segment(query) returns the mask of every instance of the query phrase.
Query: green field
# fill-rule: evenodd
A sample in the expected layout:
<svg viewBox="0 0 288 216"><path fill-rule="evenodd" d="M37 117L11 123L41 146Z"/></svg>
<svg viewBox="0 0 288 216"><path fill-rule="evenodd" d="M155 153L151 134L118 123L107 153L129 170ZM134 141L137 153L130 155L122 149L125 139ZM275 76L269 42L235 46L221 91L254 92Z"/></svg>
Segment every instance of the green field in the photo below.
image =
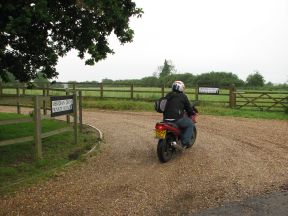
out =
<svg viewBox="0 0 288 216"><path fill-rule="evenodd" d="M153 100L161 97L162 93L162 88L150 87L133 87L133 99L142 99L146 100L148 99ZM103 92L103 98L131 98L131 87L105 87L104 85ZM220 95L211 96L207 95L199 95L199 99L215 101L228 101L228 97L227 94L229 94L229 90L221 89L220 91ZM77 90L81 90L83 96L94 97L101 97L101 92L100 88L77 88ZM25 89L25 95L43 95L43 90L35 89ZM49 95L65 95L65 89L49 89ZM187 88L185 92L188 96L190 100L195 100L195 89L191 88ZM7 89L3 88L3 94L10 95L16 95L16 89L7 88ZM172 90L169 88L165 88L164 91L165 94ZM23 95L23 90L20 90L20 95Z"/></svg>
<svg viewBox="0 0 288 216"><path fill-rule="evenodd" d="M154 101L162 96L163 92L162 88L158 87L150 87L124 86L104 86L102 90L100 87L94 88L76 88L77 90L81 90L82 95L84 98L85 104L90 107L92 102L90 102L98 98L107 99L131 99L141 101ZM269 94L263 96L261 92L257 93L257 91L248 90L237 90L236 107L243 109L259 110L260 111L267 109L270 111L286 111L288 104L288 92L274 91L267 91ZM208 105L210 103L214 106L229 107L229 89L220 89L219 95L208 95L198 94L198 101L199 101ZM185 92L187 95L190 101L195 101L196 97L195 88L187 88ZM43 95L43 90L35 89L25 89L25 95ZM49 91L49 95L65 95L66 93L65 89L55 89L51 88ZM13 89L8 89L3 88L3 94L10 95L15 95L17 90ZM164 95L170 91L170 88L164 88ZM23 95L23 90L20 90L20 95ZM261 97L255 100L253 100L258 97ZM245 107L240 107L245 104Z"/></svg>
<svg viewBox="0 0 288 216"><path fill-rule="evenodd" d="M271 119L288 120L288 113L282 112L267 112L255 110L239 109L233 109L226 107L221 104L206 102L201 102L197 107L201 115L209 115L226 116L230 116L250 118ZM96 99L92 99L84 100L83 103L84 108L92 108L112 110L126 110L138 112L141 111L155 112L154 107L154 103L147 101L141 101L125 99L99 99L101 98Z"/></svg>

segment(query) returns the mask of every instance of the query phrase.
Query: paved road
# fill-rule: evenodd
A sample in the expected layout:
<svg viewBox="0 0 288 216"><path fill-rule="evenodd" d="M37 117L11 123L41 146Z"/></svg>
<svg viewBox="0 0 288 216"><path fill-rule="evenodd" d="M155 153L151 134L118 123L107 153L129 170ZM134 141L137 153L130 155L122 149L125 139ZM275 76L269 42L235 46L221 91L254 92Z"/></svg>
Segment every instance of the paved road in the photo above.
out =
<svg viewBox="0 0 288 216"><path fill-rule="evenodd" d="M162 117L158 114L152 113L136 113L87 110L84 113L84 121L102 130L105 139L100 153L80 165L67 168L67 170L49 181L23 190L11 196L0 198L0 215L161 215L190 215L202 212L206 209L264 194L283 189L287 185L288 175L287 169L288 165L288 125L287 121L264 120L224 117L200 116L198 122L198 136L195 146L191 149L183 153L178 153L169 163L163 164L159 163L156 154L156 141L153 137L154 123ZM231 208L236 205L231 204Z"/></svg>
<svg viewBox="0 0 288 216"><path fill-rule="evenodd" d="M204 210L193 215L196 216L240 216L246 215L253 216L288 216L288 191L283 192L275 192L265 196L249 198L241 202L237 202L227 203L221 206L221 207Z"/></svg>

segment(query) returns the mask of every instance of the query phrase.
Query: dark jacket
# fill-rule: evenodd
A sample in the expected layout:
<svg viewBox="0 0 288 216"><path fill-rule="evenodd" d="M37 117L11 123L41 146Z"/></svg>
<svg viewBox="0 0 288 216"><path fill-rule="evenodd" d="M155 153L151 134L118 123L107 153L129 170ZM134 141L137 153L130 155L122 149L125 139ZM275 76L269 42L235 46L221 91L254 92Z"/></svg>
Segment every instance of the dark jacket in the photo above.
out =
<svg viewBox="0 0 288 216"><path fill-rule="evenodd" d="M188 116L191 116L193 113L193 109L192 111L191 105L187 97L184 93L180 92L173 92L175 91L168 93L166 96L168 99L163 116L164 119L173 119L177 120L183 117L185 111L187 112Z"/></svg>

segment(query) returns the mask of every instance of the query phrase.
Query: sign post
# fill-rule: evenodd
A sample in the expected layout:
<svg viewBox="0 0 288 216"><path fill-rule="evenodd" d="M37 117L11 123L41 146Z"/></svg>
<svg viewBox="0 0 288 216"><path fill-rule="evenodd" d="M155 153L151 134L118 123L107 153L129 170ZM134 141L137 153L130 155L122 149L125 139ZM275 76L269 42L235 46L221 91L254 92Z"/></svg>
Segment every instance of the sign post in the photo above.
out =
<svg viewBox="0 0 288 216"><path fill-rule="evenodd" d="M34 116L35 130L34 135L35 145L36 155L36 159L41 159L42 157L42 148L41 131L41 116L40 105L39 96L35 96L34 101Z"/></svg>
<svg viewBox="0 0 288 216"><path fill-rule="evenodd" d="M82 102L82 91L79 91L79 120L80 128L80 132L82 132L83 128L83 122L82 109L83 111Z"/></svg>
<svg viewBox="0 0 288 216"><path fill-rule="evenodd" d="M77 144L78 138L78 117L77 112L78 114L77 109L77 93L78 92L74 91L73 96L74 102L73 106L74 112L74 140L75 144Z"/></svg>
<svg viewBox="0 0 288 216"><path fill-rule="evenodd" d="M199 86L197 83L195 91L195 101L198 101L199 97L198 99L199 90Z"/></svg>
<svg viewBox="0 0 288 216"><path fill-rule="evenodd" d="M51 101L51 117L53 117L63 115L72 114L73 112L74 120L74 138L75 144L77 144L78 136L78 126L77 103L77 92L75 91L73 95L63 96L54 96L50 97Z"/></svg>

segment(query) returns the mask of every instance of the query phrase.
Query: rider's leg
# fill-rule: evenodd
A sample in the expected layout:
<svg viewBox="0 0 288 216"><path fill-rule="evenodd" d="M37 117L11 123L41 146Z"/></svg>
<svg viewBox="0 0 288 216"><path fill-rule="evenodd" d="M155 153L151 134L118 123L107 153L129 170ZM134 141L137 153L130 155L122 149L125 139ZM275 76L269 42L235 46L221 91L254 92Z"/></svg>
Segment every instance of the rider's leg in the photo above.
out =
<svg viewBox="0 0 288 216"><path fill-rule="evenodd" d="M194 125L192 121L189 117L184 117L180 119L175 123L182 129L184 129L183 133L182 134L182 141L183 145L189 145L190 142L192 137L193 137L193 131Z"/></svg>

